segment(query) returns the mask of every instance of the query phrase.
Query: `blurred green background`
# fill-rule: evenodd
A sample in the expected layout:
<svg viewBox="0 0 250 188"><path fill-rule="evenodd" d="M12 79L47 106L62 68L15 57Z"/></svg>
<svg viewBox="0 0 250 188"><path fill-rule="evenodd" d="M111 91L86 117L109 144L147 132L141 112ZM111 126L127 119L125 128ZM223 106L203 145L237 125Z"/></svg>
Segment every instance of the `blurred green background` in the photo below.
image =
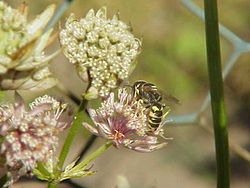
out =
<svg viewBox="0 0 250 188"><path fill-rule="evenodd" d="M142 51L138 59L138 65L129 79L130 83L136 80L146 80L155 84L163 91L176 97L181 101L181 105L173 105L171 115L187 114L198 110L208 90L208 80L207 75L204 24L201 20L181 4L180 1L170 0L74 0L59 21L63 26L66 18L72 11L79 17L84 16L91 7L97 10L103 6L107 6L109 18L119 11L121 20L132 25L135 36L142 39ZM125 176L133 188L173 188L183 187L190 188L205 188L216 187L216 177L214 145L213 136L199 125L194 124L166 125L168 136L174 138L165 149L148 154L143 154L123 149L117 150L113 147L96 159L92 169L97 170L97 174L90 177L73 180L89 188L115 188L118 174ZM247 149L250 150L250 86L249 82L250 72L250 53L244 53L237 61L225 81L225 95L230 139ZM250 0L219 0L218 5L220 22L230 29L244 40L249 41L250 37ZM61 53L51 64L51 68L62 84L79 97L85 86L78 78L73 67ZM250 164L231 151L231 175L232 187L239 188L246 188L250 186ZM26 0L30 11L30 19L43 10L51 3L59 4L63 1L57 0ZM78 153L87 140L89 134L85 132L84 128L81 128L71 150L68 162L72 160ZM46 92L41 93L22 92L24 98L28 101L44 93L66 97L53 87ZM227 60L232 50L231 44L225 39L221 37L222 63ZM203 121L212 128L210 113L210 108L203 115ZM48 49L48 53L54 51L60 47L57 41ZM13 187L34 187L29 183L18 183ZM21 0L6 1L15 7L21 4ZM99 138L92 148L92 150L98 147L103 141ZM203 2L196 0L195 3L201 7ZM46 185L38 183L36 187L46 187ZM7 92L7 98L12 97L12 92ZM58 187L70 187L69 185L63 184ZM56 32L59 27L59 23L55 27ZM62 134L62 140L66 136Z"/></svg>

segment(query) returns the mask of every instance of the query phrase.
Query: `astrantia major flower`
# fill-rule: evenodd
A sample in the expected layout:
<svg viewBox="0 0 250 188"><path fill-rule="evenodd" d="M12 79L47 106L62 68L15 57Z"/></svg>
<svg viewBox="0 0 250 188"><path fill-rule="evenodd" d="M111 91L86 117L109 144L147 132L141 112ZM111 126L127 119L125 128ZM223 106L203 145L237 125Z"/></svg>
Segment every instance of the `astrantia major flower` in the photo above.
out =
<svg viewBox="0 0 250 188"><path fill-rule="evenodd" d="M96 110L92 109L89 109L89 113L95 125L96 126L92 126L86 123L82 123L89 131L98 136L100 136L108 140L112 141L113 145L118 148L121 146L137 151L142 152L150 152L163 147L167 143L158 141L157 135L151 134L147 134L150 132L149 128L147 124L147 114L145 114L145 108L138 101L132 100L132 96L127 93L126 89L120 89L118 92L118 99L116 100L113 93L102 103L101 107Z"/></svg>
<svg viewBox="0 0 250 188"><path fill-rule="evenodd" d="M108 96L111 90L117 87L121 81L128 78L135 65L135 60L140 51L140 41L134 37L134 36L131 32L131 28L123 22L118 19L118 15L114 15L112 19L108 19L106 13L106 8L102 8L95 14L94 10L90 10L84 18L77 20L73 14L68 19L66 23L65 28L60 31L60 41L64 51L65 56L76 66L79 76L85 81L90 81L90 87L85 96L88 99L96 98L99 96L104 97Z"/></svg>
<svg viewBox="0 0 250 188"><path fill-rule="evenodd" d="M57 52L48 56L45 56L44 49L51 41L50 35L53 30L50 30L43 34L42 33L44 29L54 12L56 6L51 5L39 15L31 22L27 23L27 7L24 5L18 9L13 9L7 5L2 1L0 1L0 76L0 89L9 90L23 89L36 90L40 90L50 88L56 84L56 79L52 75L48 67L49 62L57 53Z"/></svg>
<svg viewBox="0 0 250 188"><path fill-rule="evenodd" d="M5 159L5 163L3 165L7 168L10 179L7 185L11 184L19 178L20 176L30 174L33 168L35 168L37 162L42 162L48 159L53 153L58 142L58 133L68 127L72 120L72 112L69 105L51 97L46 95L38 98L30 104L29 110L25 105L23 100L19 94L15 93L16 102L13 104L0 105L0 136L3 138L0 146L0 154L1 158Z"/></svg>

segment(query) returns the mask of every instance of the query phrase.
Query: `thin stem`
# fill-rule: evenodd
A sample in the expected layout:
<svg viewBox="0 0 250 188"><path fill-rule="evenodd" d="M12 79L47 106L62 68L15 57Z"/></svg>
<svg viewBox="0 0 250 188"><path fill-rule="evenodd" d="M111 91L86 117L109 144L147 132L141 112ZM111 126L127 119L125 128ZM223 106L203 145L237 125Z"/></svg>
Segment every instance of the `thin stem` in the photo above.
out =
<svg viewBox="0 0 250 188"><path fill-rule="evenodd" d="M43 174L47 176L50 176L50 172L47 170L43 164L44 163L38 162L37 163L37 169Z"/></svg>
<svg viewBox="0 0 250 188"><path fill-rule="evenodd" d="M79 170L85 167L88 163L94 159L103 152L109 148L112 144L111 142L106 142L105 144L100 147L95 151L88 156L82 161L71 170Z"/></svg>
<svg viewBox="0 0 250 188"><path fill-rule="evenodd" d="M79 107L78 111L74 120L70 128L67 136L62 149L60 154L58 163L57 165L59 169L61 169L68 153L70 147L73 141L74 137L76 133L82 118L83 112L86 107L88 101L85 99L83 99Z"/></svg>
<svg viewBox="0 0 250 188"><path fill-rule="evenodd" d="M217 0L204 0L205 10L205 16L206 36L207 56L208 66L209 80L211 99L211 103L213 119L215 138L216 153L217 169L217 188L228 188L230 184L229 169L229 160L228 139L227 126L225 114L223 84L221 64L220 46L219 37L218 19L217 4Z"/></svg>
<svg viewBox="0 0 250 188"><path fill-rule="evenodd" d="M67 136L64 143L63 147L61 151L57 165L58 169L62 169L64 162L69 151L70 147L77 132L78 127L81 122L84 109L85 109L88 102L86 99L83 99L79 107L78 111L72 124L70 128ZM52 188L56 187L57 183L58 182L49 182L48 185L48 187Z"/></svg>
<svg viewBox="0 0 250 188"><path fill-rule="evenodd" d="M79 157L76 163L77 165L80 162L83 157L91 147L94 143L97 137L95 135L91 135L88 139L86 143L83 147L80 152L77 156L79 156ZM76 96L69 90L65 89L63 85L62 84L58 84L56 88L61 92L62 92L66 95L75 103L79 105L81 101L79 100L77 96ZM88 112L89 111L85 110L86 114L89 116Z"/></svg>
<svg viewBox="0 0 250 188"><path fill-rule="evenodd" d="M97 137L98 136L92 135L91 135L88 140L87 142L82 149L79 155L78 154L79 158L78 161L75 163L78 164L80 162L83 157L91 147L94 143Z"/></svg>
<svg viewBox="0 0 250 188"><path fill-rule="evenodd" d="M48 188L56 188L57 184L56 182L50 182L47 187Z"/></svg>
<svg viewBox="0 0 250 188"><path fill-rule="evenodd" d="M47 25L44 30L44 32L48 31L49 29L53 27L58 20L67 8L71 3L74 0L64 0L63 3L62 2L56 11L51 19Z"/></svg>
<svg viewBox="0 0 250 188"><path fill-rule="evenodd" d="M77 165L80 162L83 157L91 147L94 143L96 139L96 136L95 135L91 135L88 139L86 143L83 147L80 152L77 156L79 156L79 157L76 163ZM56 88L61 92L62 92L66 95L75 103L79 105L81 101L80 101L78 97L74 95L71 91L66 89L62 84L58 84ZM85 110L85 113L89 116L88 112L89 111Z"/></svg>

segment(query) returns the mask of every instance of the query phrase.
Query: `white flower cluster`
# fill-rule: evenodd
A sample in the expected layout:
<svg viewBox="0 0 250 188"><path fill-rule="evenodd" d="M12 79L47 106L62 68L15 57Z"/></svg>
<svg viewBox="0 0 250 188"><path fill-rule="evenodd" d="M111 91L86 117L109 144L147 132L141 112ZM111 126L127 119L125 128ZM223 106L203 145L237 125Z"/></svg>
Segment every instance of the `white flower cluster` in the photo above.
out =
<svg viewBox="0 0 250 188"><path fill-rule="evenodd" d="M13 9L2 1L0 1L0 72L0 89L7 90L25 89L36 90L40 90L50 88L56 84L56 79L52 75L48 67L48 63L57 53L47 56L45 55L44 50L51 38L50 36L52 29L42 35L43 30L54 13L55 7L54 5L49 6L46 10L36 17L33 21L28 23L27 18L27 7L24 5L18 9Z"/></svg>
<svg viewBox="0 0 250 188"><path fill-rule="evenodd" d="M60 31L60 41L64 51L64 53L71 63L75 64L79 75L84 81L91 81L91 87L90 91L96 91L98 95L103 97L108 95L111 89L116 88L121 80L127 79L135 65L135 60L140 51L141 42L137 39L134 36L130 31L130 27L118 19L118 15L114 15L112 19L107 19L106 12L106 8L102 8L95 14L94 10L90 10L87 14L85 18L80 19L79 22L72 14L68 19L66 23L65 28Z"/></svg>
<svg viewBox="0 0 250 188"><path fill-rule="evenodd" d="M33 168L35 168L37 162L42 162L48 159L53 153L58 143L58 133L69 126L73 118L71 109L68 105L57 100L49 96L40 97L30 104L31 109L27 109L21 96L15 93L16 103L12 104L0 105L0 137L3 139L0 146L0 156L4 158L5 162L4 166L7 167L8 171L9 180L6 185L10 185L14 182L21 176L31 173Z"/></svg>
<svg viewBox="0 0 250 188"><path fill-rule="evenodd" d="M2 36L1 42L3 42L2 38L3 39L8 41L3 41L6 43L4 47L4 51L6 55L2 54L0 54L0 63L6 64L6 61L10 63L11 59L8 55L12 55L18 49L22 39L25 34L25 31L26 19L19 11L7 6L4 2L0 1L0 26L1 30L0 31ZM4 68L2 64L0 67L0 73L4 72L4 70L8 68ZM1 48L3 47L2 45Z"/></svg>

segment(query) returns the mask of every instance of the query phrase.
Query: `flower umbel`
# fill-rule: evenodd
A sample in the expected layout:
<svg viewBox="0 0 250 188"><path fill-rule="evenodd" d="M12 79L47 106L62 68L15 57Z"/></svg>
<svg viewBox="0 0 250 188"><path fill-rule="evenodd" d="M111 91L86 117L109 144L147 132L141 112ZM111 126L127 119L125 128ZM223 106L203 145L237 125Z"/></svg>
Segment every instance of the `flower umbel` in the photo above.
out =
<svg viewBox="0 0 250 188"><path fill-rule="evenodd" d="M48 68L48 62L58 53L56 52L48 56L44 55L44 49L52 40L51 36L52 30L47 31L46 33L42 34L43 30L53 14L55 9L54 5L49 6L46 10L39 15L30 23L27 22L27 8L24 4L18 9L13 9L7 5L2 1L0 1L0 76L0 89L9 90L23 89L36 90L41 90L49 88L56 84L56 80Z"/></svg>
<svg viewBox="0 0 250 188"><path fill-rule="evenodd" d="M60 41L64 51L65 56L69 59L69 61L75 65L79 75L84 81L90 81L90 87L84 97L88 99L97 98L98 96L105 97L109 95L111 89L116 88L122 80L127 79L135 66L135 60L140 51L141 42L133 36L128 25L118 19L118 15L114 15L112 19L108 19L106 15L106 7L99 9L95 15L94 10L90 10L84 18L77 20L73 14L68 19L66 23L65 28L60 31Z"/></svg>
<svg viewBox="0 0 250 188"><path fill-rule="evenodd" d="M159 143L157 135L150 133L150 135L148 134L150 131L147 125L147 116L145 113L145 108L138 101L132 100L132 96L127 93L126 89L120 89L118 92L118 99L119 100L115 101L114 93L111 93L107 100L104 101L99 109L95 110L89 108L89 113L95 125L96 126L92 126L86 123L82 124L90 131L96 135L112 141L113 145L117 147L123 146L130 149L141 152L150 152L163 147L166 143L165 142Z"/></svg>
<svg viewBox="0 0 250 188"><path fill-rule="evenodd" d="M32 169L36 167L36 163L45 161L51 156L57 145L58 141L58 133L68 127L72 120L72 112L70 107L66 104L58 100L46 95L38 98L30 104L30 109L27 109L21 96L16 91L15 96L16 101L15 104L0 105L0 135L3 139L0 146L0 155L5 161L4 167L7 167L10 179L7 185L11 184L21 176L27 174L31 174Z"/></svg>

